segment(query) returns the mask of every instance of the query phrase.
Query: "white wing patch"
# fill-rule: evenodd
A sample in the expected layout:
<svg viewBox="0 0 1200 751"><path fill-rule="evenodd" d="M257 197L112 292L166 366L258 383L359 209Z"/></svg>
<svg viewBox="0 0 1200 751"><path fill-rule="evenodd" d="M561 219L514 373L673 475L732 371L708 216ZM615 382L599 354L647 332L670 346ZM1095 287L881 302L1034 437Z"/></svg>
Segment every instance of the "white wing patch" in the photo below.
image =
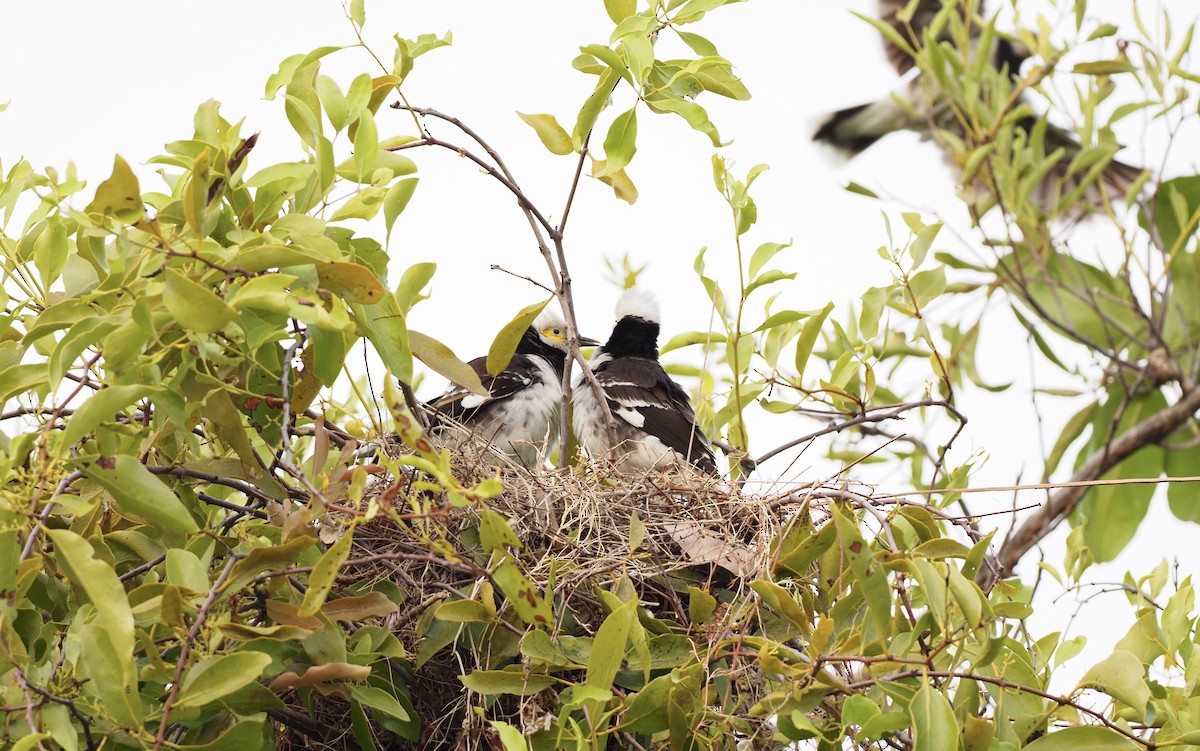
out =
<svg viewBox="0 0 1200 751"><path fill-rule="evenodd" d="M465 409L473 409L478 407L485 403L491 397L488 397L476 394L472 394L464 397L460 400L460 405Z"/></svg>
<svg viewBox="0 0 1200 751"><path fill-rule="evenodd" d="M620 407L613 413L618 417L637 428L643 428L645 423L645 415L638 411L627 407Z"/></svg>

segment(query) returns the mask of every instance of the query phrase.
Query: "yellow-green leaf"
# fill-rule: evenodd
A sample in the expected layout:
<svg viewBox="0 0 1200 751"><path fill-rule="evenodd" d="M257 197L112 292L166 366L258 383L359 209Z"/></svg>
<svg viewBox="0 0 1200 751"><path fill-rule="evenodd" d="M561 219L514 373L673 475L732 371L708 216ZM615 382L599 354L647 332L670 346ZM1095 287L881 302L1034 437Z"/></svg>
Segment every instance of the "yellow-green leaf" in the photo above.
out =
<svg viewBox="0 0 1200 751"><path fill-rule="evenodd" d="M526 674L521 672L501 670L476 670L467 675L460 676L460 680L468 690L484 695L502 695L531 696L557 684L558 680L551 676L538 674Z"/></svg>
<svg viewBox="0 0 1200 751"><path fill-rule="evenodd" d="M175 707L179 708L204 706L230 694L257 680L272 660L270 655L257 651L243 651L206 658L190 668L182 679L181 689Z"/></svg>
<svg viewBox="0 0 1200 751"><path fill-rule="evenodd" d="M163 298L166 307L171 314L184 328L200 333L211 333L221 329L238 315L238 311L227 303L222 298L206 287L184 276L173 269L167 269L164 273L166 283Z"/></svg>
<svg viewBox="0 0 1200 751"><path fill-rule="evenodd" d="M603 160L594 160L592 166L593 177L595 177L612 188L616 197L631 205L635 203L638 197L638 190L623 168L612 174L600 174L605 171L607 162Z"/></svg>
<svg viewBox="0 0 1200 751"><path fill-rule="evenodd" d="M610 127L604 143L606 158L604 167L596 174L597 178L615 174L629 164L636 152L637 125L636 116L636 108L632 108L616 117Z"/></svg>
<svg viewBox="0 0 1200 751"><path fill-rule="evenodd" d="M98 186L95 197L84 211L89 214L113 215L125 224L131 224L141 219L145 215L138 181L131 168L125 160L118 156L114 160L113 173Z"/></svg>
<svg viewBox="0 0 1200 751"><path fill-rule="evenodd" d="M412 355L432 369L455 383L477 394L486 396L488 392L483 386L478 375L471 366L459 359L449 347L435 339L410 328L408 334Z"/></svg>
<svg viewBox="0 0 1200 751"><path fill-rule="evenodd" d="M1143 710L1152 694L1145 678L1145 666L1132 652L1117 649L1112 655L1093 666L1088 670L1078 685L1082 688L1093 688L1102 692L1139 711Z"/></svg>
<svg viewBox="0 0 1200 751"><path fill-rule="evenodd" d="M925 682L917 691L910 703L909 710L914 736L913 751L941 751L946 748L947 739L957 739L959 735L959 728L954 712L945 696Z"/></svg>
<svg viewBox="0 0 1200 751"><path fill-rule="evenodd" d="M546 148L555 155L565 155L574 152L574 147L570 136L552 114L525 114L517 111L518 116L533 128L538 137Z"/></svg>
<svg viewBox="0 0 1200 751"><path fill-rule="evenodd" d="M321 608L333 586L340 568L347 558L352 544L354 527L347 528L339 539L327 549L311 572L308 579L308 587L299 610L300 616L312 616Z"/></svg>
<svg viewBox="0 0 1200 751"><path fill-rule="evenodd" d="M608 15L613 22L619 24L629 16L636 12L636 0L604 0L605 9Z"/></svg>
<svg viewBox="0 0 1200 751"><path fill-rule="evenodd" d="M374 272L366 267L356 263L344 262L332 262L318 265L317 272L320 285L350 302L364 304L373 304L379 302L388 291Z"/></svg>
<svg viewBox="0 0 1200 751"><path fill-rule="evenodd" d="M153 474L133 455L121 454L114 457L82 457L76 460L80 468L88 477L101 485L112 497L117 510L123 516L135 521L153 525L168 531L189 534L198 532L199 528L175 493Z"/></svg>
<svg viewBox="0 0 1200 751"><path fill-rule="evenodd" d="M489 349L486 362L487 372L494 377L503 371L508 365L514 355L521 338L554 297L539 303L535 303L525 307L508 323L503 327L494 339Z"/></svg>
<svg viewBox="0 0 1200 751"><path fill-rule="evenodd" d="M125 590L112 567L105 561L96 557L95 550L87 540L72 531L61 529L48 529L47 534L54 543L57 560L67 577L96 609L99 616L97 621L118 653L124 655L132 654L134 643L134 619ZM130 662L129 671L134 669Z"/></svg>

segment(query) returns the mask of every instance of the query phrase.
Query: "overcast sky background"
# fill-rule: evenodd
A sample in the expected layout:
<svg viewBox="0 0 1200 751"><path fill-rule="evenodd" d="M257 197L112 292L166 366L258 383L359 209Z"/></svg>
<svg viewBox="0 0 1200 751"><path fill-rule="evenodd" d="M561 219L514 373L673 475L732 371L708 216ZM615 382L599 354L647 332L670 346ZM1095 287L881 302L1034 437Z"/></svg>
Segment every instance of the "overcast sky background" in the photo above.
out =
<svg viewBox="0 0 1200 751"><path fill-rule="evenodd" d="M0 157L6 170L21 155L40 168L75 162L91 193L120 153L140 174L143 190L159 189L152 158L166 142L191 137L195 107L208 98L219 100L226 120L247 119L242 133L261 132L248 174L276 161L302 159L299 141L283 117L282 102L263 100L264 83L283 58L323 45L355 42L342 5L335 0L210 0L201 5L137 0L113 4L45 0L1 5L0 102L11 101L0 117ZM809 309L834 301L840 320L866 287L888 283L892 271L875 253L886 240L881 215L919 207L949 222L935 249L961 247L973 237L965 212L954 196L954 180L934 147L909 134L889 138L849 164L838 164L808 141L819 114L886 95L897 80L883 58L877 33L849 12L872 13L874 2L757 1L720 10L690 29L713 40L755 96L745 103L705 95L701 100L729 146L721 150L739 174L761 161L772 167L754 186L760 219L746 242L794 241L777 265L801 272L778 305ZM551 112L569 129L596 80L569 67L581 44L606 43L611 24L600 1L367 1L366 39L386 61L393 51L391 37L454 31L454 45L420 59L404 90L410 102L456 115L493 143L535 203L553 220L560 214L575 159L551 156L513 112ZM605 338L618 291L604 280L604 261L628 253L664 302L664 335L708 327L709 303L690 266L700 248L707 246L710 272L727 280L734 272L729 212L712 185L709 140L673 117L651 115L640 107L638 153L628 171L641 195L634 207L616 201L608 187L585 177L573 208L566 239L583 334ZM392 282L412 262L437 261L432 298L415 309L411 325L448 343L464 360L483 353L495 332L518 308L545 296L528 284L488 269L492 263L544 280L545 268L515 202L498 184L452 154L409 151L421 167L421 185L392 235ZM1026 343L1007 315L999 314L986 328L979 369L988 381L1016 381L1003 395L974 395L959 404L972 421L956 446L958 461L982 451L988 458L973 485L1036 481L1041 469ZM1184 575L1200 567L1195 527L1173 520L1161 499L1120 561L1091 569L1088 580L1118 581L1126 569L1145 574L1164 556L1180 559ZM1103 655L1133 621L1122 594L1094 600L1085 612L1092 656ZM364 52L350 50L325 59L322 70L345 87L360 72L380 73ZM756 434L756 452L820 426L778 417ZM1167 168L1169 175L1195 171L1200 139L1192 127ZM1191 0L1138 3L1153 27L1156 7L1169 7L1180 24L1196 16ZM413 132L405 115L385 108L377 118L381 136ZM1160 132L1122 158L1157 165L1164 144ZM1053 443L1057 428L1079 405L1041 401ZM1013 503L1010 493L969 498L975 511L1000 511ZM840 189L850 179L900 200L881 204ZM1112 241L1112 235L1086 226L1074 237L1078 247ZM806 456L788 476L810 480L825 466ZM1041 615L1043 634L1074 606ZM465 141L448 126L429 123L434 135ZM1038 386L1064 385L1047 369L1036 376ZM1061 563L1061 544L1046 544L1048 561ZM1103 3L1096 11L1128 13L1126 4ZM1125 123L1135 137L1145 122L1131 116ZM628 92L619 92L614 111L630 107ZM436 375L422 393L442 388ZM1023 493L1020 504L1038 501L1035 493Z"/></svg>

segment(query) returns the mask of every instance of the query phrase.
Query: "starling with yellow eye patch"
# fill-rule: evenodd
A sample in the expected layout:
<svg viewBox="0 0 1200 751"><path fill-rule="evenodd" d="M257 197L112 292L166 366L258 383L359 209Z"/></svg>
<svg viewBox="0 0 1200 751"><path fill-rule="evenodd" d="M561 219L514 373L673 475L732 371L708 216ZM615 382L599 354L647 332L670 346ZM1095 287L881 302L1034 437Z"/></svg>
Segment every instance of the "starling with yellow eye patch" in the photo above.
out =
<svg viewBox="0 0 1200 751"><path fill-rule="evenodd" d="M478 375L488 395L484 396L456 387L426 404L446 418L433 430L443 443L468 430L496 449L530 467L540 466L556 445L561 421L562 380L568 348L567 329L561 317L547 312L525 331L508 366L493 378L486 370L486 357L479 357L468 363ZM580 336L580 346L595 346L598 342Z"/></svg>

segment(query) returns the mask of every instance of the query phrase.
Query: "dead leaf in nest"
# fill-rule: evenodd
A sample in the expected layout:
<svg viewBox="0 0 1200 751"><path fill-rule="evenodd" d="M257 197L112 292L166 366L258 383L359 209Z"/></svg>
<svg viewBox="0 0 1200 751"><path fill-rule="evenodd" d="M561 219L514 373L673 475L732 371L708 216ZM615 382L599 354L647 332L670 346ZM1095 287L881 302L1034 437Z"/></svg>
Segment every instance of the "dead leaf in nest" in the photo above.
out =
<svg viewBox="0 0 1200 751"><path fill-rule="evenodd" d="M663 525L667 532L680 548L686 558L694 564L715 564L741 578L752 578L761 565L762 556L740 542L733 542L717 535L700 525L690 522L673 522Z"/></svg>
<svg viewBox="0 0 1200 751"><path fill-rule="evenodd" d="M396 611L397 606L385 596L378 592L372 592L365 595L349 596L326 601L321 609L324 614L332 620L357 621L367 617L382 617L390 615Z"/></svg>
<svg viewBox="0 0 1200 751"><path fill-rule="evenodd" d="M320 629L323 624L319 618L299 615L299 610L296 606L286 602L272 599L267 601L265 606L268 617L276 623L314 630Z"/></svg>
<svg viewBox="0 0 1200 751"><path fill-rule="evenodd" d="M293 671L288 671L281 674L271 683L270 688L274 693L280 693L295 688L318 685L323 683L349 681L364 681L371 673L369 666L362 666L345 663L329 663L311 667L301 675Z"/></svg>

